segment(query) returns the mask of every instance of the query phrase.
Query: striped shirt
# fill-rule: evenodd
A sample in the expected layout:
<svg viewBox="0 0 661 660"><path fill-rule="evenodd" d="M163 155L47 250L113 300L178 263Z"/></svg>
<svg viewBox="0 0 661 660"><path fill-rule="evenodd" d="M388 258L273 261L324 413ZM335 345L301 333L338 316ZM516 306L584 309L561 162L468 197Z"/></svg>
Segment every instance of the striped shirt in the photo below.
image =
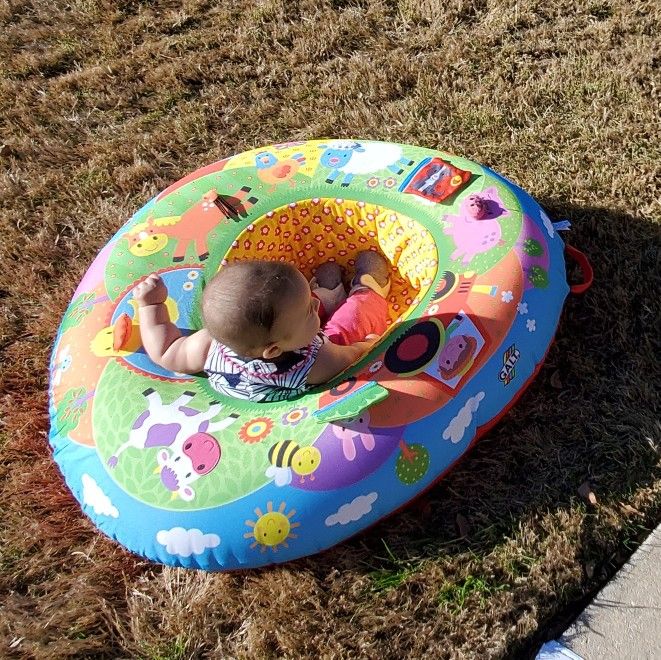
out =
<svg viewBox="0 0 661 660"><path fill-rule="evenodd" d="M204 367L212 387L220 393L236 398L258 402L270 402L284 400L301 394L312 386L307 384L307 377L314 363L320 348L327 340L323 332L319 332L308 347L283 354L276 362L241 357L229 348L213 339Z"/></svg>

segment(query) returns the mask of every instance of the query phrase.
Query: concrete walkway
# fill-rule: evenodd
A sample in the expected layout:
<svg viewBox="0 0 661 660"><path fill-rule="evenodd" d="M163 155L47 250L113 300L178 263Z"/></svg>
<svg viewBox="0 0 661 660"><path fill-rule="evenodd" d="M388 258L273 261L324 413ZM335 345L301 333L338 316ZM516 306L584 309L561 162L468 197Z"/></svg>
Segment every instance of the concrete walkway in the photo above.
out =
<svg viewBox="0 0 661 660"><path fill-rule="evenodd" d="M538 660L661 660L661 525L647 538L630 559L600 592L558 641L545 644L537 655Z"/></svg>

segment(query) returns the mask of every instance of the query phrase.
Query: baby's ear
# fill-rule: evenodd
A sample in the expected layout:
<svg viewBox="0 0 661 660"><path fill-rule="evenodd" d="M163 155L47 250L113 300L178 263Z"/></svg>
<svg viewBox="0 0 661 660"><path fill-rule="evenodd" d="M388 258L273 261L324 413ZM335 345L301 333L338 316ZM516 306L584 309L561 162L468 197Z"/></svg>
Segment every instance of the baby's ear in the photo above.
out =
<svg viewBox="0 0 661 660"><path fill-rule="evenodd" d="M271 343L266 346L263 351L262 356L265 360L272 360L280 356L283 352L280 346L276 343Z"/></svg>

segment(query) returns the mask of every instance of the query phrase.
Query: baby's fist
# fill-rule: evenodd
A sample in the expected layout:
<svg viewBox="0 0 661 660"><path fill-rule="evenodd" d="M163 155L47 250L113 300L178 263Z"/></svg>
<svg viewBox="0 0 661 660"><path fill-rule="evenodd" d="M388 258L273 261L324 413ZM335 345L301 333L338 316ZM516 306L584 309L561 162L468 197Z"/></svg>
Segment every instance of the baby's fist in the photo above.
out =
<svg viewBox="0 0 661 660"><path fill-rule="evenodd" d="M156 274L151 274L142 282L133 289L133 296L140 306L164 303L167 298L168 293L167 288L160 276Z"/></svg>
<svg viewBox="0 0 661 660"><path fill-rule="evenodd" d="M366 345L373 346L381 339L380 335L374 334L368 334L363 341Z"/></svg>

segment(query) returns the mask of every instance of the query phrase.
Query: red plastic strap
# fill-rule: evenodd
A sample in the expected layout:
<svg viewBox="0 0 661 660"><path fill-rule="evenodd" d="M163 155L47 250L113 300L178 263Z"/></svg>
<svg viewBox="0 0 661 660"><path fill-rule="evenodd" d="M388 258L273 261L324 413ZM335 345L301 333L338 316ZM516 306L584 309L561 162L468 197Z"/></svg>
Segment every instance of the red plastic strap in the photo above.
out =
<svg viewBox="0 0 661 660"><path fill-rule="evenodd" d="M582 283L571 286L570 289L571 293L576 294L581 294L587 291L593 283L594 275L592 267L586 255L577 249L567 244L565 248L567 254L578 264L582 271L584 278Z"/></svg>

